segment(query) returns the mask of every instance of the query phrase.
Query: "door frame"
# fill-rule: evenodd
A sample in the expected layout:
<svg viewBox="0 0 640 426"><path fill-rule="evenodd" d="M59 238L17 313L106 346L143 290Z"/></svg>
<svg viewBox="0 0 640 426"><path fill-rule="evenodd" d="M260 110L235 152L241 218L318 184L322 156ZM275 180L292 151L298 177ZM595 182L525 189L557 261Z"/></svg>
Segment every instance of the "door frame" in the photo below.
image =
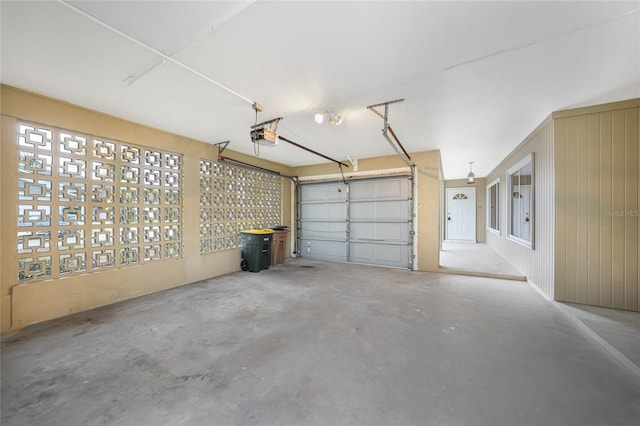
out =
<svg viewBox="0 0 640 426"><path fill-rule="evenodd" d="M476 215L477 211L477 194L476 187L474 186L472 187L449 187L445 188L445 196L444 227L444 241L462 242L477 243L477 219ZM449 239L448 224L449 202L449 192L459 191L464 189L464 191L471 190L473 193L473 197L474 201L473 205L474 219L472 223L473 229L473 235L472 239L464 240L453 240Z"/></svg>

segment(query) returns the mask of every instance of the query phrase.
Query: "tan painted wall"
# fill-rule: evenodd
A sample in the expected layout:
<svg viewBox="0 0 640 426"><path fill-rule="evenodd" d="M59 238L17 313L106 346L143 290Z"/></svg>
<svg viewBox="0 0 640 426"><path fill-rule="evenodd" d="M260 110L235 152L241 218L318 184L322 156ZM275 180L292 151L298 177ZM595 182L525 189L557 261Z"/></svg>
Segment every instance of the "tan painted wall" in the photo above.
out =
<svg viewBox="0 0 640 426"><path fill-rule="evenodd" d="M0 196L0 251L3 255L0 262L1 332L16 331L27 325L74 313L239 270L240 255L238 248L201 256L199 252L199 158L216 160L217 151L211 145L179 136L56 100L6 86L1 86L2 110ZM16 250L17 216L15 205L17 185L17 169L16 124L20 120L25 120L144 146L177 152L183 155L183 251L180 259L48 280L18 283ZM439 150L412 154L418 170L418 263L420 270L437 271L439 262L442 174ZM228 150L224 153L235 159L290 175L307 176L334 173L338 172L333 163L294 169ZM406 166L396 155L361 160L358 170L378 170ZM283 187L283 224L291 227L291 187L286 180Z"/></svg>
<svg viewBox="0 0 640 426"><path fill-rule="evenodd" d="M466 187L476 187L476 242L481 243L485 243L486 241L485 235L486 221L486 178L476 178L475 184L469 185L466 179L445 180L444 183L445 190L447 188ZM443 220L441 224L443 231L443 238L446 238L446 215L443 215ZM443 207L446 211L446 201Z"/></svg>
<svg viewBox="0 0 640 426"><path fill-rule="evenodd" d="M554 113L555 139L556 207L555 296L556 300L638 311L640 306L640 246L639 229L640 153L638 138L640 122L640 98L628 101Z"/></svg>
<svg viewBox="0 0 640 426"><path fill-rule="evenodd" d="M553 123L550 116L536 129L486 177L485 182L491 182L500 176L500 234L485 230L486 242L491 248L503 257L519 271L527 276L528 280L549 298L553 298L554 266L554 187ZM534 236L534 249L530 249L507 238L507 203L508 197L507 178L506 171L530 153L534 153L534 172L535 176L534 189L535 193L534 220L535 225Z"/></svg>
<svg viewBox="0 0 640 426"><path fill-rule="evenodd" d="M423 152L411 153L411 158L416 166L418 175L417 190L418 215L417 220L418 245L417 250L417 259L418 269L422 271L439 271L440 227L441 183L442 175L441 164L439 151L425 151ZM380 170L407 167L397 155L386 156L358 160L358 171ZM323 164L292 169L294 174L301 177L334 174L340 172L335 164Z"/></svg>
<svg viewBox="0 0 640 426"><path fill-rule="evenodd" d="M1 124L0 159L1 163L0 198L0 264L1 328L3 332L17 330L30 324L116 302L239 270L240 257L239 248L203 255L199 254L199 158L216 160L217 152L212 145L172 134L62 102L1 85ZM183 153L183 242L182 259L157 262L119 269L18 284L16 245L17 225L16 195L17 191L17 163L16 124L18 119L25 120L135 144ZM230 157L285 174L292 174L287 167L227 150ZM283 224L291 227L291 186L285 181L283 187Z"/></svg>

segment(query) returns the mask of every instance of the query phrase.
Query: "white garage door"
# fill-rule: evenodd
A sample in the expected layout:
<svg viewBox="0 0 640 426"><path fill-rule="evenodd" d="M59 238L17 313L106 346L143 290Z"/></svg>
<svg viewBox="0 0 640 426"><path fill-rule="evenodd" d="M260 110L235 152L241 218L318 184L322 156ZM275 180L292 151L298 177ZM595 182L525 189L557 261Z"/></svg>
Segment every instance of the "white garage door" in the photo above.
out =
<svg viewBox="0 0 640 426"><path fill-rule="evenodd" d="M390 177L352 180L346 185L335 182L310 183L300 185L299 206L299 249L302 257L398 267L411 268L413 232L412 219L412 189L410 176L394 176Z"/></svg>

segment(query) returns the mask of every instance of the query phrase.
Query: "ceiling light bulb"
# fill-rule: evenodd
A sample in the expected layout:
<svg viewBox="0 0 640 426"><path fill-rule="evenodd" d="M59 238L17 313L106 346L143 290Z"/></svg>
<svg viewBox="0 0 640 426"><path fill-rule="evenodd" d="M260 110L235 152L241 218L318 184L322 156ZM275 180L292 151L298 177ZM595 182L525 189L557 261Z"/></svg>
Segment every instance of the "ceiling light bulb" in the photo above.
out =
<svg viewBox="0 0 640 426"><path fill-rule="evenodd" d="M476 183L475 182L475 176L474 174L470 172L468 175L467 179L467 183L470 184Z"/></svg>
<svg viewBox="0 0 640 426"><path fill-rule="evenodd" d="M341 124L343 120L343 117L339 115L332 113L331 117L330 118L330 123L336 125L336 126Z"/></svg>
<svg viewBox="0 0 640 426"><path fill-rule="evenodd" d="M321 124L323 123L324 119L324 114L322 113L316 113L315 115L315 119L316 123Z"/></svg>

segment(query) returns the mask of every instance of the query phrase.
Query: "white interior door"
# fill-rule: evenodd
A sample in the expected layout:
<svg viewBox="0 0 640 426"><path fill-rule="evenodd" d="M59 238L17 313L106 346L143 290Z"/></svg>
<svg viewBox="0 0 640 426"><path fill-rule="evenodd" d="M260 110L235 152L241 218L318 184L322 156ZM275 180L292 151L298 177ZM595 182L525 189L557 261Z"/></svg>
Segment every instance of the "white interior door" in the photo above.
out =
<svg viewBox="0 0 640 426"><path fill-rule="evenodd" d="M471 241L476 242L476 228L475 230L476 219L475 215L476 205L475 187L470 188L446 188L447 207L446 216L446 240Z"/></svg>

